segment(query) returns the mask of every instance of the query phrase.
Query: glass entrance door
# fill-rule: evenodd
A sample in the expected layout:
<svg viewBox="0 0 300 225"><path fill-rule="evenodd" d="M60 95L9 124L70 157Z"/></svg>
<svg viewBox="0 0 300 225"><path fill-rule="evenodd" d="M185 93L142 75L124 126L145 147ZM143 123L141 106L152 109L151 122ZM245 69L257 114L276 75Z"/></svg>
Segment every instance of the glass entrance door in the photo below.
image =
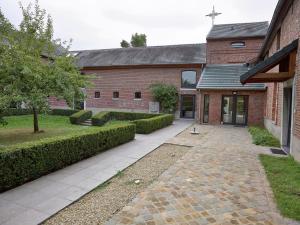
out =
<svg viewBox="0 0 300 225"><path fill-rule="evenodd" d="M232 124L233 122L233 96L223 96L222 105L222 120L224 124Z"/></svg>
<svg viewBox="0 0 300 225"><path fill-rule="evenodd" d="M194 118L195 116L195 95L182 95L181 98L181 110L180 114L181 118Z"/></svg>
<svg viewBox="0 0 300 225"><path fill-rule="evenodd" d="M247 124L247 114L248 96L239 96L234 95L230 96L223 96L222 99L222 120L224 124L245 125Z"/></svg>

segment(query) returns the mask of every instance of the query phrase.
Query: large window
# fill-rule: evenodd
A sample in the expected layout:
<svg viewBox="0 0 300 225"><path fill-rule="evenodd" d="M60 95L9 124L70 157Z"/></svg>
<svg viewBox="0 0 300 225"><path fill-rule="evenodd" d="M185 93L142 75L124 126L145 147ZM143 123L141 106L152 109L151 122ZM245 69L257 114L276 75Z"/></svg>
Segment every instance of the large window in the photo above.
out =
<svg viewBox="0 0 300 225"><path fill-rule="evenodd" d="M189 88L193 89L196 88L196 71L184 71L182 72L181 87L184 88Z"/></svg>

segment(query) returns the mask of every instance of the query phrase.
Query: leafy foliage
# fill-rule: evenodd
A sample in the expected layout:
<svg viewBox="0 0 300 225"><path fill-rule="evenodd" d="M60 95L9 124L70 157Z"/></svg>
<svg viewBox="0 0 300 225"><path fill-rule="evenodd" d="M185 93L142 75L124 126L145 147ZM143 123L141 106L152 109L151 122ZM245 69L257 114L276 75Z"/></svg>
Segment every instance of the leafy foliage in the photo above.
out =
<svg viewBox="0 0 300 225"><path fill-rule="evenodd" d="M259 127L255 127L253 126L248 129L251 135L252 135L253 143L257 145L273 147L280 147L280 141L275 137L267 130L263 128Z"/></svg>
<svg viewBox="0 0 300 225"><path fill-rule="evenodd" d="M122 40L120 44L122 48L129 48L130 46L130 42L129 44L126 40Z"/></svg>
<svg viewBox="0 0 300 225"><path fill-rule="evenodd" d="M127 142L133 140L135 135L135 125L131 124L124 124L120 125L114 125L96 129L86 129L80 133L45 139L38 141L26 143L8 147L0 150L0 192L37 178L43 175L57 170L108 149Z"/></svg>
<svg viewBox="0 0 300 225"><path fill-rule="evenodd" d="M150 86L150 87L154 100L160 103L161 111L165 113L173 113L175 112L178 101L178 93L177 89L174 85L170 84L157 83Z"/></svg>
<svg viewBox="0 0 300 225"><path fill-rule="evenodd" d="M146 47L147 45L147 36L144 34L140 34L136 33L132 35L131 38L130 45L126 40L122 40L121 44L120 42L122 48L135 47Z"/></svg>
<svg viewBox="0 0 300 225"><path fill-rule="evenodd" d="M73 124L79 124L92 117L92 111L84 110L80 110L80 111L73 114L68 118L70 118L70 122Z"/></svg>
<svg viewBox="0 0 300 225"><path fill-rule="evenodd" d="M81 90L88 84L86 77L81 75L79 71L76 67L74 57L68 53L69 45L53 39L53 29L51 16L47 15L45 10L40 8L37 0L33 8L30 3L26 8L20 3L23 19L19 26L19 29L14 32L9 32L5 33L0 38L6 40L6 42L0 42L0 74L1 78L0 83L0 108L7 108L10 102L14 101L23 103L34 112L35 124L35 132L38 131L37 112L44 112L49 110L48 97L53 96L59 99L65 99L69 105L73 104L74 96L84 97ZM1 21L8 21L2 18ZM58 55L58 49L61 50Z"/></svg>

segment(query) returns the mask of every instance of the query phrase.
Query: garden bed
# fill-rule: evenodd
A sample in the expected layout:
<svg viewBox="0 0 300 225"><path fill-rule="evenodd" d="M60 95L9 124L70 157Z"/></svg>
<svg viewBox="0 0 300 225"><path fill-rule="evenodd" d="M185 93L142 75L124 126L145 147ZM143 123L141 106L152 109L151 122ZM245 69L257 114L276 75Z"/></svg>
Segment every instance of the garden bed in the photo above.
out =
<svg viewBox="0 0 300 225"><path fill-rule="evenodd" d="M99 128L86 129L79 132L57 137L47 138L42 140L23 143L1 148L0 151L0 192L4 191L49 173L57 170L91 156L95 155L100 152L116 146L133 140L135 135L135 125L131 124L119 124L117 125L112 125Z"/></svg>
<svg viewBox="0 0 300 225"><path fill-rule="evenodd" d="M253 126L248 128L249 131L252 136L253 142L254 144L263 146L274 147L281 147L280 142L277 138L272 135L267 129L260 127L255 127Z"/></svg>

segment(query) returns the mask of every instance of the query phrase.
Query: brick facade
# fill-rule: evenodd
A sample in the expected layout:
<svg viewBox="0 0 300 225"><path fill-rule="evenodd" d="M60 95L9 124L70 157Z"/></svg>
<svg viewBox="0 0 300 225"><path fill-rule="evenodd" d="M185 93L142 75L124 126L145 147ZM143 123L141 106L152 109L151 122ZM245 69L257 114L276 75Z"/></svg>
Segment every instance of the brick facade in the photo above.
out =
<svg viewBox="0 0 300 225"><path fill-rule="evenodd" d="M93 87L86 90L87 95L86 104L86 108L96 111L111 110L109 109L129 111L149 112L149 102L153 101L150 89L150 85L156 83L163 83L175 85L179 91L180 95L197 95L197 90L181 89L181 72L187 70L195 70L197 73L197 81L200 77L201 71L201 65L200 65L196 67L165 68L134 68L134 67L118 69L104 69L82 70L86 75L93 74L94 78L92 79ZM142 98L140 99L135 99L134 96L135 92L141 92ZM119 92L119 99L113 99L113 92L115 91ZM100 91L100 98L94 98L94 94L96 91ZM179 104L178 109L179 111L180 106Z"/></svg>
<svg viewBox="0 0 300 225"><path fill-rule="evenodd" d="M244 63L254 59L258 56L258 54L263 42L263 38L253 38L251 39L239 39L217 40L207 40L207 64L225 64L240 63ZM232 42L236 42L237 41L241 41L245 42L245 47L241 48L233 48L231 45Z"/></svg>
<svg viewBox="0 0 300 225"><path fill-rule="evenodd" d="M214 124L216 125L221 124L221 118L222 96L225 95L232 95L232 90L228 91L224 90L217 91L219 90L201 90L201 96L198 98L200 102L198 103L201 105L200 114L200 122L203 123L203 110L204 100L203 102L204 95L209 95L209 124ZM263 125L263 120L265 101L265 91L237 91L237 95L248 96L248 125Z"/></svg>

